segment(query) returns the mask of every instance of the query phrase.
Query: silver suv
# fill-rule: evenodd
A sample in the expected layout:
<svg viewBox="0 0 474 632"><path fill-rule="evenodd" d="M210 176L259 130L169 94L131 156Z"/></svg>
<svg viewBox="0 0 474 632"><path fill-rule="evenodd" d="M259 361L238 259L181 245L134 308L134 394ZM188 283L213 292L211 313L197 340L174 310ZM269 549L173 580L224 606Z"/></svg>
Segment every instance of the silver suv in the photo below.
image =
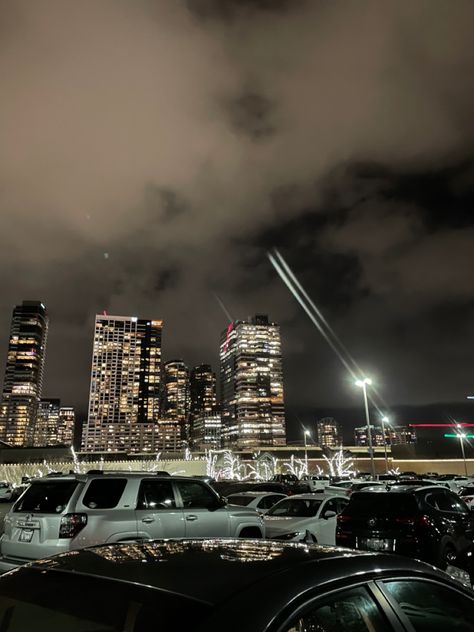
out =
<svg viewBox="0 0 474 632"><path fill-rule="evenodd" d="M239 537L264 538L265 532L263 520L255 510L229 505L203 480L150 473L92 472L85 474L50 476L34 480L5 517L4 533L0 540L0 573L32 560L96 544L166 538Z"/></svg>

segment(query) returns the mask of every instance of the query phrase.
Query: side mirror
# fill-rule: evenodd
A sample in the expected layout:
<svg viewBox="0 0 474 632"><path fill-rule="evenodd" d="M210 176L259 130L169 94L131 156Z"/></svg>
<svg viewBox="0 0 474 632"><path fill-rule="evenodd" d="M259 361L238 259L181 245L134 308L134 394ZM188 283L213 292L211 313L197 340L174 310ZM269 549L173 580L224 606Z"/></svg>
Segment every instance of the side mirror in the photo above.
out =
<svg viewBox="0 0 474 632"><path fill-rule="evenodd" d="M221 496L219 496L212 505L211 504L208 508L209 511L215 511L227 505L228 503L227 499Z"/></svg>
<svg viewBox="0 0 474 632"><path fill-rule="evenodd" d="M323 518L327 520L328 519L335 517L337 515L335 511L330 510L326 510L324 513Z"/></svg>

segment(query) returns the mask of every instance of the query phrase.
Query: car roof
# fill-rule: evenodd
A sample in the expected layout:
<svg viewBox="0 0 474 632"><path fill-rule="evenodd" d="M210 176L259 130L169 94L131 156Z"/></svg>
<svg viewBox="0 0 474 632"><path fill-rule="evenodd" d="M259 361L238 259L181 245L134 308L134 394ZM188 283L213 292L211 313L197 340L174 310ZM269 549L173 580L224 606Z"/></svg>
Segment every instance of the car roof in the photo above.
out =
<svg viewBox="0 0 474 632"><path fill-rule="evenodd" d="M108 470L100 471L95 470L87 473L76 473L32 478L30 482L40 482L65 481L77 480L83 482L93 479L104 479L110 477L142 478L147 477L168 480L183 480L188 481L193 480L201 483L205 482L200 478L184 476L178 476L154 472L141 471L143 472L133 471Z"/></svg>
<svg viewBox="0 0 474 632"><path fill-rule="evenodd" d="M105 578L142 585L200 600L210 604L217 604L237 593L260 582L269 588L274 580L281 586L283 572L290 573L304 566L312 586L320 585L357 571L358 575L388 571L416 571L439 576L435 569L417 561L392 555L322 546L260 540L222 539L210 539L190 540L183 539L111 544L73 551L34 562L25 567ZM333 564L327 565L327 560L333 560Z"/></svg>
<svg viewBox="0 0 474 632"><path fill-rule="evenodd" d="M312 500L326 500L330 498L335 498L342 499L347 497L335 494L331 494L323 492L312 493L295 494L286 497L281 500L291 500L295 499Z"/></svg>
<svg viewBox="0 0 474 632"><path fill-rule="evenodd" d="M265 491L261 491L257 490L255 491L249 491L235 492L226 496L229 498L233 496L256 497L271 495L281 495L282 497L286 497L286 495L280 492Z"/></svg>

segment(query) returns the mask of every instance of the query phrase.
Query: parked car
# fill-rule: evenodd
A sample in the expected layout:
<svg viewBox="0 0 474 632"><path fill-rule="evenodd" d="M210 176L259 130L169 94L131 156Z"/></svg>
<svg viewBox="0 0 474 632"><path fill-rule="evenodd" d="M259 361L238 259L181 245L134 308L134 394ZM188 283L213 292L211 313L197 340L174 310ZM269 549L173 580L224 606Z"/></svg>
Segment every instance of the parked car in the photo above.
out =
<svg viewBox="0 0 474 632"><path fill-rule="evenodd" d="M243 506L257 510L260 513L264 513L279 501L287 496L284 494L276 494L271 492L259 491L252 492L251 490L238 493L232 494L227 497L228 504L234 505Z"/></svg>
<svg viewBox="0 0 474 632"><path fill-rule="evenodd" d="M68 630L122 630L144 632L156 628L162 630L192 630L196 632L302 632L400 632L407 630L433 632L449 629L465 632L473 631L474 594L444 574L423 563L398 556L357 552L332 548L271 542L185 540L177 541L106 545L82 550L33 563L0 578L0 620L8 622L7 630L27 630L34 628L57 632Z"/></svg>
<svg viewBox="0 0 474 632"><path fill-rule="evenodd" d="M309 486L309 491L313 492L322 491L330 484L329 476L315 475L308 474L301 477L301 483L305 483Z"/></svg>
<svg viewBox="0 0 474 632"><path fill-rule="evenodd" d="M296 475L287 473L288 474L276 474L269 480L272 482L283 483L288 485L294 485L299 483L299 479Z"/></svg>
<svg viewBox="0 0 474 632"><path fill-rule="evenodd" d="M264 522L256 511L245 507L229 506L206 482L186 477L157 476L152 473L106 472L100 474L80 474L34 480L26 491L5 516L4 533L0 540L0 571L4 571L29 561L53 554L107 542L178 537L264 537Z"/></svg>
<svg viewBox="0 0 474 632"><path fill-rule="evenodd" d="M14 495L14 489L12 484L8 482L4 481L0 481L0 502L4 502L12 500L12 499Z"/></svg>
<svg viewBox="0 0 474 632"><path fill-rule="evenodd" d="M470 509L474 509L474 485L470 485L470 486L463 487L459 490L458 494Z"/></svg>
<svg viewBox="0 0 474 632"><path fill-rule="evenodd" d="M264 516L267 537L292 541L312 541L320 544L331 545L335 544L336 517L343 509L349 500L339 496L330 496L323 494L302 494L292 496L280 501L269 510Z"/></svg>
<svg viewBox="0 0 474 632"><path fill-rule="evenodd" d="M391 491L383 493L359 492L352 495L349 502L337 519L336 541L338 545L360 549L393 552L423 560L434 564L443 569L466 551L472 547L474 536L474 518L465 503L455 494L449 490L438 486L429 487L407 487L397 491Z"/></svg>

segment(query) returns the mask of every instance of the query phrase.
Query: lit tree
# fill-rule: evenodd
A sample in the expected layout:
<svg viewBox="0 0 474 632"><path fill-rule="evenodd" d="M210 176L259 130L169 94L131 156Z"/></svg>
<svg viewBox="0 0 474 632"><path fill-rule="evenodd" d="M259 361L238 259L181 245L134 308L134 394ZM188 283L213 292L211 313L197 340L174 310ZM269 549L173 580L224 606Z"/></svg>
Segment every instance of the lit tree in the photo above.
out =
<svg viewBox="0 0 474 632"><path fill-rule="evenodd" d="M301 459L296 459L292 453L289 462L285 462L284 465L288 473L295 475L299 479L304 475L308 474L307 466L306 462Z"/></svg>
<svg viewBox="0 0 474 632"><path fill-rule="evenodd" d="M355 476L355 471L352 458L350 457L345 457L344 452L342 447L329 458L325 454L324 457L328 465L331 476L344 477L351 477Z"/></svg>

